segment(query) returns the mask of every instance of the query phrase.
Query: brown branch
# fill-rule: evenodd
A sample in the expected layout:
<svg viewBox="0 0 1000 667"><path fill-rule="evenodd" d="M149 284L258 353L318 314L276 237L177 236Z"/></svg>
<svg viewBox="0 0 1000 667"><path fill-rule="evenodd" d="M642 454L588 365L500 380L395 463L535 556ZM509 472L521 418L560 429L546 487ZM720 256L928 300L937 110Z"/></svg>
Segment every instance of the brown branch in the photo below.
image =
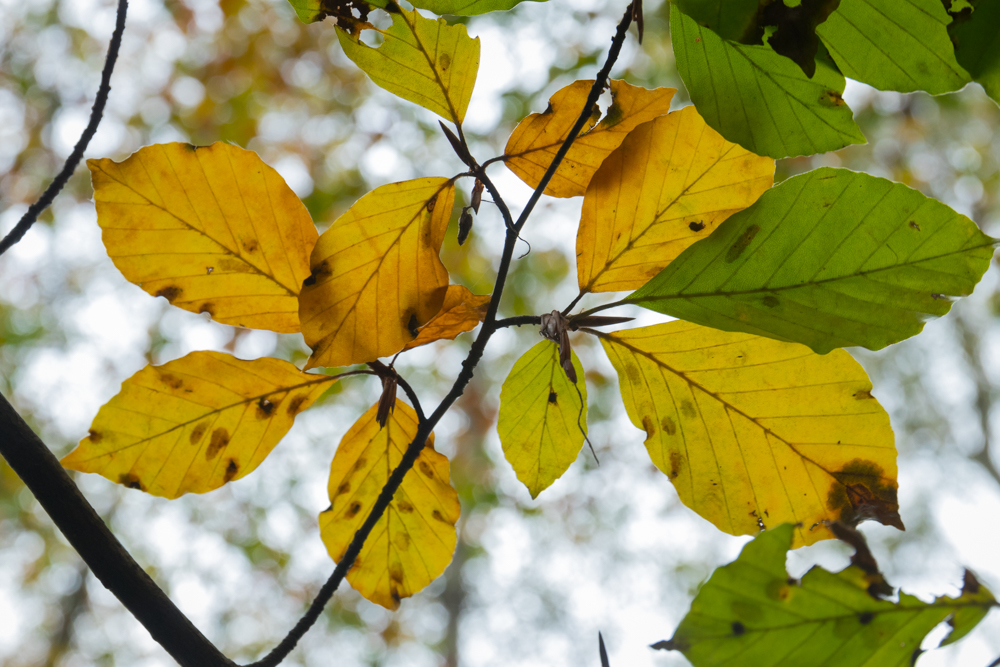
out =
<svg viewBox="0 0 1000 667"><path fill-rule="evenodd" d="M48 208L65 185L78 165L90 141L94 135L103 117L104 110L110 90L110 81L118 55L126 20L128 0L119 0L116 26L111 39L102 74L101 82L92 108L89 122L62 169L42 195L26 212L8 235L0 241L0 255L7 251L10 247L19 242L45 209Z"/></svg>

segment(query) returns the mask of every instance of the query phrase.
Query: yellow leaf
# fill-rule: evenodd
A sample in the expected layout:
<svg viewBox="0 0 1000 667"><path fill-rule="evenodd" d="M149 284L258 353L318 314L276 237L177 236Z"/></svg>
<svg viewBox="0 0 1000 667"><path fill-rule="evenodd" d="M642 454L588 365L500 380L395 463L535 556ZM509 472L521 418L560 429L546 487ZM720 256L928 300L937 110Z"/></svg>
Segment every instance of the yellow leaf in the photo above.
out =
<svg viewBox="0 0 1000 667"><path fill-rule="evenodd" d="M902 529L896 497L896 452L888 415L871 394L872 385L862 367L843 349L821 356L800 345L676 321L670 323L598 336L619 375L621 391L630 420L647 434L646 445L654 464L669 476L683 502L722 530L734 535L755 533L762 527L797 522L795 545L807 545L833 536L819 521L875 519Z"/></svg>
<svg viewBox="0 0 1000 667"><path fill-rule="evenodd" d="M487 295L475 295L462 285L449 285L445 294L444 301L439 312L429 321L418 329L418 336L403 348L405 350L424 345L442 339L453 339L462 333L474 329L485 317L491 297Z"/></svg>
<svg viewBox="0 0 1000 667"><path fill-rule="evenodd" d="M635 290L649 281L686 248L709 234L725 219L755 202L772 185L775 160L758 156L726 140L704 122L693 105L637 126L599 168L586 191L577 241L578 278L581 289L588 292Z"/></svg>
<svg viewBox="0 0 1000 667"><path fill-rule="evenodd" d="M597 123L597 112L584 127L545 189L545 194L556 197L583 196L591 179L606 157L619 146L629 132L638 125L668 112L675 89L661 88L649 90L613 79L610 84L613 101L604 119ZM531 114L520 122L509 139L505 150L504 161L514 173L533 189L537 186L583 109L594 81L581 79L553 94L545 112Z"/></svg>
<svg viewBox="0 0 1000 667"><path fill-rule="evenodd" d="M474 88L480 57L480 40L469 38L465 26L460 24L449 26L445 20L424 18L416 10L406 11L390 0L384 8L391 14L392 26L384 32L367 23L357 23L349 32L338 25L337 34L346 55L368 74L374 83L392 93L432 111L457 124L463 120ZM377 30L385 40L379 48L371 48L360 41L360 32L365 29Z"/></svg>
<svg viewBox="0 0 1000 667"><path fill-rule="evenodd" d="M563 474L574 461L583 445L585 437L581 427L586 428L586 386L582 367L574 352L571 359L578 379L575 388L560 365L558 344L545 339L533 347L516 362L502 387L498 424L498 432L506 458L534 498Z"/></svg>
<svg viewBox="0 0 1000 667"><path fill-rule="evenodd" d="M314 351L305 367L342 366L368 362L398 352L417 337L419 328L429 322L441 308L448 285L448 273L438 256L454 204L454 182L443 178L424 178L379 187L361 198L321 236L312 253L312 276L305 282L300 299L300 317L306 341Z"/></svg>
<svg viewBox="0 0 1000 667"><path fill-rule="evenodd" d="M204 147L175 143L144 147L119 164L109 159L87 160L92 176L99 223L110 258L129 281L187 311L209 313L217 322L284 333L299 332L297 296L302 282L309 274L308 256L319 235L306 209L277 172L265 164L255 153L223 142Z"/></svg>
<svg viewBox="0 0 1000 667"><path fill-rule="evenodd" d="M348 581L364 598L390 609L398 608L400 600L422 590L443 572L452 559L457 540L455 525L461 512L457 494L449 482L449 464L447 458L433 450L433 434L394 496L386 511L376 524L347 576ZM384 428L380 429L375 419L377 404L367 411L351 428L339 445L332 463L329 484L330 508L319 515L321 536L331 557L338 562L342 559L355 533L365 520L392 471L397 467L417 431L418 421L413 408L399 401Z"/></svg>
<svg viewBox="0 0 1000 667"><path fill-rule="evenodd" d="M272 358L244 361L219 352L200 351L160 366L147 366L123 383L121 391L99 410L86 439L61 461L65 467L83 472L95 472L115 482L159 496L176 498L188 492L204 493L253 472L291 427L297 414L309 407L337 378L304 373L288 362Z"/></svg>

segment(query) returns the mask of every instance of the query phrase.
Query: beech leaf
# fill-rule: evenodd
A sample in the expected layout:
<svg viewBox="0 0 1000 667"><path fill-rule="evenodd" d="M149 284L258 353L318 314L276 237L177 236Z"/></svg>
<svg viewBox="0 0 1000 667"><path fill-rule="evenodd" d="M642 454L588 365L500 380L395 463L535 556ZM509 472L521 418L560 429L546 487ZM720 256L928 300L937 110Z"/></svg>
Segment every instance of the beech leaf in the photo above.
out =
<svg viewBox="0 0 1000 667"><path fill-rule="evenodd" d="M599 112L591 118L571 147L543 193L556 197L570 197L583 195L592 176L608 155L620 145L630 131L638 125L668 112L675 89L663 88L649 90L614 79L610 83L613 102L604 118L598 122ZM545 112L531 114L520 122L511 135L505 149L504 161L509 168L530 187L535 189L584 108L593 80L581 80L564 87L553 95Z"/></svg>
<svg viewBox="0 0 1000 667"><path fill-rule="evenodd" d="M367 362L397 353L419 336L418 330L438 314L444 301L448 285L448 275L439 255L454 203L454 186L452 181L442 178L423 178L379 187L361 198L321 236L312 253L312 275L303 287L300 304L303 335L314 352L306 366L343 366Z"/></svg>
<svg viewBox="0 0 1000 667"><path fill-rule="evenodd" d="M793 542L794 526L786 523L763 533L747 544L734 562L717 569L699 591L671 640L655 643L652 648L681 651L694 667L726 666L769 667L792 665L799 667L819 667L823 665L913 665L926 635L940 623L949 619L954 629L943 645L969 632L997 603L993 595L967 572L963 591L956 597L940 596L927 603L902 591L895 602L870 594L870 573L854 563L836 574L814 565L800 580L790 578L785 568L786 555Z"/></svg>
<svg viewBox="0 0 1000 667"><path fill-rule="evenodd" d="M953 15L953 21L947 28L954 46L955 56L958 62L985 90L994 101L1000 104L1000 32L997 28L1000 24L1000 0L970 0L970 6Z"/></svg>
<svg viewBox="0 0 1000 667"><path fill-rule="evenodd" d="M902 529L896 495L896 452L888 415L871 394L872 386L863 368L843 349L821 357L803 346L740 333L727 333L678 320L664 324L608 334L596 332L618 374L622 396L631 422L646 433L646 447L654 464L671 479L682 502L722 530L735 535L756 533L764 527L791 521L802 525L795 530L796 547L832 537L821 522L839 520L852 525L869 518Z"/></svg>
<svg viewBox="0 0 1000 667"><path fill-rule="evenodd" d="M763 194L756 203L726 220L711 237L690 247L648 283L628 297L627 301L693 322L731 331L741 331L803 343L822 353L837 347L857 345L876 350L920 332L929 316L942 316L950 310L952 297L969 295L988 267L995 241L981 232L972 221L942 203L904 185L846 169L821 168L786 180Z"/></svg>
<svg viewBox="0 0 1000 667"><path fill-rule="evenodd" d="M398 608L401 599L417 593L442 574L452 559L457 541L455 526L460 514L459 496L449 483L449 464L447 458L434 450L432 434L410 472L406 475L384 514L375 525L359 556L347 574L348 581L366 599L390 609ZM355 533L366 519L390 474L398 465L417 431L418 421L415 410L399 400L383 429L376 421L377 403L352 426L338 447L331 466L329 489L331 507L319 515L321 536L331 557L337 562L342 559Z"/></svg>
<svg viewBox="0 0 1000 667"><path fill-rule="evenodd" d="M480 60L480 41L469 37L464 24L450 25L443 19L430 19L422 16L415 10L407 11L390 0L385 6L392 18L392 26L384 32L367 23L360 23L347 30L338 25L336 30L345 54L370 76L373 82L392 93L432 111L457 124L463 121L475 83ZM377 30L385 40L377 49L360 42L360 30Z"/></svg>
<svg viewBox="0 0 1000 667"><path fill-rule="evenodd" d="M448 285L440 311L425 324L418 328L418 335L411 342L406 344L403 349L410 349L444 339L454 339L460 334L471 330L484 320L491 297L487 295L475 295L462 285Z"/></svg>
<svg viewBox="0 0 1000 667"><path fill-rule="evenodd" d="M66 467L77 471L98 473L112 481L171 499L189 492L204 493L251 473L263 460L292 426L295 416L310 406L337 378L305 373L286 361L270 358L245 361L220 352L198 351L160 366L147 366L123 383L121 391L98 411L88 435L61 463Z"/></svg>
<svg viewBox="0 0 1000 667"><path fill-rule="evenodd" d="M545 339L534 346L516 362L502 387L497 428L505 456L534 499L565 472L577 457L584 443L587 413L586 404L587 395L583 369L576 354L572 353L572 362L577 378L575 387L560 364L559 345Z"/></svg>
<svg viewBox="0 0 1000 667"><path fill-rule="evenodd" d="M305 207L277 173L252 152L224 142L201 148L181 143L149 145L118 164L108 158L87 160L93 181L98 220L109 256L125 277L153 296L164 296L171 304L195 313L209 313L217 322L284 333L299 332L297 297L303 280L309 275L308 256L319 235Z"/></svg>
<svg viewBox="0 0 1000 667"><path fill-rule="evenodd" d="M587 188L577 240L577 266L580 289L589 292L634 290L646 283L690 245L708 236L726 218L752 204L773 183L774 161L754 154L725 140L705 123L692 105L638 126L602 164Z"/></svg>

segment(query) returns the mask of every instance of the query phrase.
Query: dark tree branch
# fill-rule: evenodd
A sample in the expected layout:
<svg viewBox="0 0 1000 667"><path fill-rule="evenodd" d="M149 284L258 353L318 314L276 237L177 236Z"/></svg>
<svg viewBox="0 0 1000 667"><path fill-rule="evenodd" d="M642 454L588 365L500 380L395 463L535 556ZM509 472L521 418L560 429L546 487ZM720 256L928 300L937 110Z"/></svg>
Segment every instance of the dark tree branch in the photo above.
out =
<svg viewBox="0 0 1000 667"><path fill-rule="evenodd" d="M0 256L23 238L25 234L36 221L38 217L53 201L67 182L78 165L90 141L94 135L101 121L110 90L110 80L116 63L125 26L128 0L119 0L116 26L111 39L102 74L101 82L92 108L89 122L62 169L42 195L26 212L7 236L0 240Z"/></svg>
<svg viewBox="0 0 1000 667"><path fill-rule="evenodd" d="M4 397L0 394L0 452L97 577L122 603L178 663L186 667L233 667L234 663L225 656L198 630L124 548L79 490L57 459L33 432Z"/></svg>
<svg viewBox="0 0 1000 667"><path fill-rule="evenodd" d="M540 316L517 316L513 317L505 318L495 322L495 329L507 328L512 326L539 325L541 324L541 320Z"/></svg>

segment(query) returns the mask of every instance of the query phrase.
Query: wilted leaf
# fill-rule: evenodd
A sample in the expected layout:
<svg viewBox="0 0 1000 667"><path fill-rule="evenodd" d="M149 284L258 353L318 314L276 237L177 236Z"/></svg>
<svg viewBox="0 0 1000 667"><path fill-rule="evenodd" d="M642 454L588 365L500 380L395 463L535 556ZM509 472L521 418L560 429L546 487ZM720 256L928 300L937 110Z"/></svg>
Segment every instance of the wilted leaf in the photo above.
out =
<svg viewBox="0 0 1000 667"><path fill-rule="evenodd" d="M675 89L661 88L649 90L614 79L610 83L613 102L603 120L598 123L599 113L595 113L574 142L544 191L549 196L570 197L583 195L592 176L607 156L622 143L629 132L638 125L668 112ZM553 95L545 112L531 114L520 122L509 139L505 149L504 162L514 173L533 189L537 186L584 108L593 80L581 80L564 87Z"/></svg>
<svg viewBox="0 0 1000 667"><path fill-rule="evenodd" d="M768 667L786 665L817 667L824 665L913 665L924 637L943 620L963 616L962 629L969 630L997 603L991 593L972 578L957 598L942 596L928 603L900 591L898 603L871 596L866 572L853 564L837 574L815 566L800 581L790 578L785 569L786 554L793 541L793 525L785 524L763 533L746 545L737 560L716 570L700 590L672 639L652 645L656 648L681 651L695 667L724 666ZM971 611L979 617L966 623L964 616Z"/></svg>
<svg viewBox="0 0 1000 667"><path fill-rule="evenodd" d="M971 8L967 7L953 17L953 21L947 28L953 42L957 61L983 87L993 100L1000 104L1000 27L1000 0L970 0Z"/></svg>
<svg viewBox="0 0 1000 667"><path fill-rule="evenodd" d="M821 357L802 346L739 333L728 333L684 322L674 322L599 336L611 361L618 372L622 396L631 422L647 432L646 445L654 464L672 480L682 502L722 530L735 535L756 533L761 527L791 521L803 524L796 532L796 545L810 544L832 535L818 522L840 520L852 525L867 518L902 529L896 498L896 453L888 416L871 394L872 385L863 369L842 349Z"/></svg>
<svg viewBox="0 0 1000 667"><path fill-rule="evenodd" d="M574 352L572 361L578 379L575 387L561 367L558 344L545 340L533 347L516 362L502 387L497 428L505 456L512 466L518 478L535 498L565 472L576 458L583 445L585 437L581 427L586 428L586 386L582 367Z"/></svg>
<svg viewBox="0 0 1000 667"><path fill-rule="evenodd" d="M808 78L796 64L763 45L744 45L722 39L711 30L703 28L672 4L671 9L671 34L678 70L699 112L710 126L727 139L758 154L779 158L820 153L839 149L851 144L866 142L853 119L853 113L842 98L845 85L844 77L819 59L813 78Z"/></svg>
<svg viewBox="0 0 1000 667"><path fill-rule="evenodd" d="M338 25L337 34L346 55L371 77L374 83L394 94L430 110L457 124L463 121L475 83L479 65L480 41L469 37L464 24L448 25L445 19L425 19L416 10L406 11L390 0L385 7L392 17L392 26L384 32L365 22L347 30ZM385 40L378 48L369 47L359 40L362 29L377 30Z"/></svg>
<svg viewBox="0 0 1000 667"><path fill-rule="evenodd" d="M693 106L687 107L638 126L604 162L591 181L585 197L577 240L578 279L581 290L598 292L636 289L646 283L691 244L708 236L727 217L753 203L773 183L774 161L754 154L727 141L706 125Z"/></svg>
<svg viewBox="0 0 1000 667"><path fill-rule="evenodd" d="M218 322L285 333L299 331L297 296L303 280L309 275L308 256L319 235L306 209L277 172L265 164L255 153L223 142L204 147L173 143L144 147L119 164L109 159L87 160L92 174L99 225L108 254L126 278L154 296L163 296L174 305L193 312L207 312Z"/></svg>
<svg viewBox="0 0 1000 667"><path fill-rule="evenodd" d="M462 333L474 329L485 317L490 299L489 295L475 295L466 288L458 285L449 285L440 310L432 319L418 329L418 336L402 349L410 349L443 339L453 339Z"/></svg>
<svg viewBox="0 0 1000 667"><path fill-rule="evenodd" d="M868 84L880 90L911 92L921 90L936 94L958 90L969 82L969 76L957 62L947 29L950 19L941 0L841 0L839 7L817 30L831 56L845 76ZM993 24L993 32L998 33L998 24Z"/></svg>
<svg viewBox="0 0 1000 667"><path fill-rule="evenodd" d="M65 467L83 472L95 472L115 482L159 496L176 498L188 492L201 493L213 490L254 470L289 430L296 415L310 406L337 378L304 373L288 362L272 358L244 361L219 352L200 351L160 366L147 366L123 383L121 391L98 411L87 438L61 461Z"/></svg>
<svg viewBox="0 0 1000 667"><path fill-rule="evenodd" d="M448 284L448 273L438 256L453 208L454 186L452 181L441 178L424 178L382 186L362 197L321 236L312 253L312 275L303 287L300 304L303 335L314 352L306 367L343 366L366 362L398 352L417 337L419 328L428 323L441 310Z"/></svg>
<svg viewBox="0 0 1000 667"><path fill-rule="evenodd" d="M741 331L804 343L822 354L836 347L858 345L876 350L920 332L927 318L948 313L952 296L969 295L989 265L994 242L964 216L902 184L843 169L821 168L789 179L764 193L753 206L730 217L706 241L693 245L651 281L627 298L630 302L694 322L730 331Z"/></svg>
<svg viewBox="0 0 1000 667"><path fill-rule="evenodd" d="M390 609L398 608L400 600L422 590L444 571L452 558L457 541L455 526L461 512L457 492L450 486L448 459L434 450L432 435L380 520L376 523L359 556L347 574L348 581L364 598ZM331 466L329 489L331 507L319 515L321 536L333 561L340 561L357 530L365 520L392 471L396 468L417 432L418 420L413 408L400 401L383 429L375 421L377 405L368 410L345 435L338 447Z"/></svg>

